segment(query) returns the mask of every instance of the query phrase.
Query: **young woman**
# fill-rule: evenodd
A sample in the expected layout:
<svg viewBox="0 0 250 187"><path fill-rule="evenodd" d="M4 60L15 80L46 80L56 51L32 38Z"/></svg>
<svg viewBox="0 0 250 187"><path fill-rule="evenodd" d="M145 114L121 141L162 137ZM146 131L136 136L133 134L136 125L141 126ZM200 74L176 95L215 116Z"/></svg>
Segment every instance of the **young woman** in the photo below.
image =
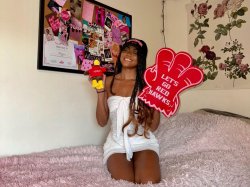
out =
<svg viewBox="0 0 250 187"><path fill-rule="evenodd" d="M138 93L144 88L145 84L143 77L144 72L146 68L147 46L144 41L137 39L131 39L126 41L121 48L115 70L115 73L113 77L107 77L105 81L105 88L97 91L98 99L97 101L96 116L99 126L105 126L110 118L111 124L111 130L104 145L104 161L113 179L121 179L137 183L149 183L147 182L157 183L161 180L160 175L159 156L159 145L157 140L152 132L158 128L160 117L159 112L149 107L137 98Z"/></svg>

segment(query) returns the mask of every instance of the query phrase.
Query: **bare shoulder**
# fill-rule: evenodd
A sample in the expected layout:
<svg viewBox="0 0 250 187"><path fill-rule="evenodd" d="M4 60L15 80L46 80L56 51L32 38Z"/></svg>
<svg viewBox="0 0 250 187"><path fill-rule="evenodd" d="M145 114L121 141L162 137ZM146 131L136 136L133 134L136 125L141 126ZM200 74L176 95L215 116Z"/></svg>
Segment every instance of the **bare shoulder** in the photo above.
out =
<svg viewBox="0 0 250 187"><path fill-rule="evenodd" d="M110 87L110 85L112 81L113 77L111 76L107 76L105 82L105 84L106 88Z"/></svg>
<svg viewBox="0 0 250 187"><path fill-rule="evenodd" d="M110 92L110 87L113 77L114 76L107 76L105 80L105 88L108 94L108 97L110 95L111 91Z"/></svg>

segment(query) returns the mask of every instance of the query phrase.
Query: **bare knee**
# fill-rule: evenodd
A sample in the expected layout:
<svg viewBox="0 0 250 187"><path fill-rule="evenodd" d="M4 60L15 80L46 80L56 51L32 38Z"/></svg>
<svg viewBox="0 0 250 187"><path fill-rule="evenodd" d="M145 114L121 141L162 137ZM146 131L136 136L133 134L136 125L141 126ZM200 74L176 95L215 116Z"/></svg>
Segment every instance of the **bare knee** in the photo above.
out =
<svg viewBox="0 0 250 187"><path fill-rule="evenodd" d="M125 180L130 182L135 183L134 176L128 175L123 175L125 174L119 175L116 174L114 175L111 174L111 177L116 180Z"/></svg>
<svg viewBox="0 0 250 187"><path fill-rule="evenodd" d="M160 176L135 176L135 183L140 184L145 184L149 183L149 182L153 184L160 183L161 179L160 180Z"/></svg>
<svg viewBox="0 0 250 187"><path fill-rule="evenodd" d="M129 161L127 161L126 156L124 153L116 153L112 155L111 155L108 160L107 162L107 166L112 178L118 180L124 180L135 183L134 182L134 178L133 163Z"/></svg>
<svg viewBox="0 0 250 187"><path fill-rule="evenodd" d="M135 183L137 183L144 184L149 182L154 183L159 183L161 179L160 168L158 155L153 151L149 150L143 150L145 151L135 152L134 156L134 160L135 178Z"/></svg>

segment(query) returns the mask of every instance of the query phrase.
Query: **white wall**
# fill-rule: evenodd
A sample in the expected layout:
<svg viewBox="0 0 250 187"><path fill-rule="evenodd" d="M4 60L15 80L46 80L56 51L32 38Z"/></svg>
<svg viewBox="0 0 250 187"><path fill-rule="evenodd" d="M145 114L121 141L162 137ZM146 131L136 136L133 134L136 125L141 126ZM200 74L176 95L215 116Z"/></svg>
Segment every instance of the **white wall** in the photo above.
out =
<svg viewBox="0 0 250 187"><path fill-rule="evenodd" d="M14 1L2 1L0 11L0 105L0 155L21 154L51 149L61 147L88 144L102 144L110 127L102 128L97 125L95 119L95 108L96 98L95 93L90 87L86 78L81 75L48 71L36 70L37 62L38 20L39 0L22 0L17 3ZM149 53L148 62L152 64L156 53L158 49L164 46L161 31L162 23L160 18L161 14L161 0L102 0L101 2L133 15L133 36L144 39L149 44ZM250 90L191 90L181 94L181 104L180 111L184 112L206 107L219 109L239 113L250 117ZM190 0L166 0L166 34L168 46L177 51L182 50L187 50L187 22L186 18L185 5ZM17 8L13 12L13 6Z"/></svg>
<svg viewBox="0 0 250 187"><path fill-rule="evenodd" d="M19 1L5 1L1 2L0 19L0 104L0 155L5 155L26 153L39 151L66 146L72 146L86 144L102 144L110 127L101 128L96 124L95 116L96 94L89 84L86 78L78 74L63 73L59 72L37 70L37 57L39 9L39 0L23 0ZM154 55L159 48L163 46L160 31L161 22L159 21L161 5L160 1L144 0L125 0L113 1L107 0L101 2L133 15L133 36L142 38L150 45L148 61L154 63ZM141 7L143 3L143 10Z"/></svg>

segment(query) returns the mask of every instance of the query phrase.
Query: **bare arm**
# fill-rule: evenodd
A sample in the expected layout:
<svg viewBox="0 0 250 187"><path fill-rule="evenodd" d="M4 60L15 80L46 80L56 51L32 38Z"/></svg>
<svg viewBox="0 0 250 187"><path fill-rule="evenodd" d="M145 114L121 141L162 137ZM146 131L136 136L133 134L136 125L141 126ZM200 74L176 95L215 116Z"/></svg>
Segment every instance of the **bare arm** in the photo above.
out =
<svg viewBox="0 0 250 187"><path fill-rule="evenodd" d="M152 132L156 130L158 128L160 120L160 112L156 110L154 110L153 116L152 123L150 127L150 129Z"/></svg>
<svg viewBox="0 0 250 187"><path fill-rule="evenodd" d="M97 90L97 97L98 97L97 99L96 114L96 118L99 125L103 127L107 124L109 117L109 111L107 101L108 95L108 91L110 82L110 78L105 76L104 75L104 80L105 88L101 90Z"/></svg>
<svg viewBox="0 0 250 187"><path fill-rule="evenodd" d="M107 93L105 92L99 92L101 93L97 93L98 98L97 99L96 116L97 121L99 125L103 127L107 124L109 116L109 112L107 104Z"/></svg>

